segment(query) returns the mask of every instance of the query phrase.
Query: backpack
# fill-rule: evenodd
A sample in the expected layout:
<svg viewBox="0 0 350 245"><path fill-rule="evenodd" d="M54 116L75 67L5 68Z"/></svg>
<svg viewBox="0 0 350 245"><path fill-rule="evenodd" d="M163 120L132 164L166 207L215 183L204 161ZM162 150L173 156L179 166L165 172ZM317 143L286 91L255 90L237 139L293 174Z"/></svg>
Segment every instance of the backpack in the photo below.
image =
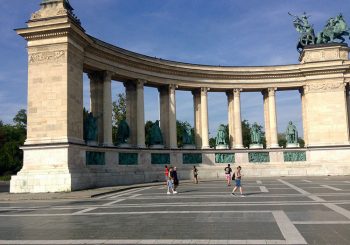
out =
<svg viewBox="0 0 350 245"><path fill-rule="evenodd" d="M232 176L232 180L235 180L235 173L233 173Z"/></svg>

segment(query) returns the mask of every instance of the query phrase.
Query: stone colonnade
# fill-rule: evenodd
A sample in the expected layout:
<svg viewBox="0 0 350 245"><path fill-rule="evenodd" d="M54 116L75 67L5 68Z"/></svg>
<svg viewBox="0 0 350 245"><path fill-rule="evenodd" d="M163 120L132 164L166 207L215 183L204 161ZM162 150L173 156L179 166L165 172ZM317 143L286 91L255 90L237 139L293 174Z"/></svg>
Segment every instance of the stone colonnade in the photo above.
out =
<svg viewBox="0 0 350 245"><path fill-rule="evenodd" d="M94 73L89 73L91 91L90 95L91 103L91 110L98 118L98 123L100 130L98 144L105 146L112 146L112 113L111 82L112 72L100 72L100 74ZM147 82L143 80L139 80L135 79L124 82L126 94L126 119L131 131L129 143L132 147L145 148L144 119L144 87ZM163 135L165 147L171 149L177 149L176 114L176 84L158 86L160 109L160 127ZM196 145L198 149L209 149L209 143L208 101L208 93L211 88L204 87L192 90L193 98L194 118ZM240 97L243 90L235 88L226 91L228 106L229 144L231 149L243 149L241 117L241 102ZM264 107L264 118L267 144L267 148L278 148L276 105L275 94L276 88L269 88L262 91Z"/></svg>
<svg viewBox="0 0 350 245"><path fill-rule="evenodd" d="M27 138L23 147L23 169L11 178L10 191L15 193L68 191L116 184L122 178L130 183L153 181L153 174L161 172L164 163L179 166L189 175L192 163L202 164L201 174L204 178L204 167L212 175L216 166L222 173L222 163L216 162L216 153L222 159L244 166L245 170L255 176L259 173L263 176L287 176L299 173L296 169L300 167L306 175L350 174L349 114L350 110L349 88L350 74L349 47L345 44L311 45L304 48L299 58L300 64L253 67L226 67L190 64L154 58L126 50L104 42L86 33L67 0L42 1L39 10L33 13L26 27L15 30L27 41L28 61L28 111ZM268 148L278 147L275 90L299 89L301 93L302 117L306 146L303 150L303 163L291 165L281 158L293 153L290 149L267 149L243 150L241 119L241 93L247 91L261 91L263 95L265 129ZM208 93L214 91L227 92L230 150L218 151L209 149L208 120ZM176 150L176 89L192 91L193 97L195 138L197 149L189 150ZM124 81L127 111L126 119L130 128L129 144L137 147L133 149L112 148L112 117L111 80ZM159 88L161 127L167 149L145 149L144 110L144 85ZM98 139L99 147L87 145L84 140L83 113L83 72L89 74L91 93L91 111L98 118ZM255 164L263 159L266 164Z"/></svg>

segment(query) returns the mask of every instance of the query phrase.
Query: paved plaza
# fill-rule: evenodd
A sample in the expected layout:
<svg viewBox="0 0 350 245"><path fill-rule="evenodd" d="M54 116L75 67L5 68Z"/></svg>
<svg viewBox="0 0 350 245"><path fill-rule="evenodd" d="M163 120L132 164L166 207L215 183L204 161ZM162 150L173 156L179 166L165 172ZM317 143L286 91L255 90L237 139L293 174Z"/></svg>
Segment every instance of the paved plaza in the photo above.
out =
<svg viewBox="0 0 350 245"><path fill-rule="evenodd" d="M350 244L350 177L345 177L290 178L248 179L243 181L246 197L231 195L232 187L227 187L223 181L211 181L201 182L197 185L190 183L181 184L177 194L167 196L165 186L149 186L102 195L92 198L69 200L65 199L53 200L0 202L0 244L319 244Z"/></svg>

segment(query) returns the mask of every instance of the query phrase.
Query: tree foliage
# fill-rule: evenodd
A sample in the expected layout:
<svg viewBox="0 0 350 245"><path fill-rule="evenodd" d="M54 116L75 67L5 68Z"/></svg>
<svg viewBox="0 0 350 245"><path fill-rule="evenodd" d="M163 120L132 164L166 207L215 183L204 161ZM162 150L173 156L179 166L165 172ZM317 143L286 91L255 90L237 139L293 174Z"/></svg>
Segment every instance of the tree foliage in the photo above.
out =
<svg viewBox="0 0 350 245"><path fill-rule="evenodd" d="M16 115L13 120L14 125L5 124L0 121L0 175L9 174L14 174L20 170L22 166L23 162L23 154L19 147L23 145L26 137L26 133L27 119L26 110L22 109Z"/></svg>
<svg viewBox="0 0 350 245"><path fill-rule="evenodd" d="M114 144L117 144L117 135L118 125L121 120L125 120L126 118L126 94L124 93L119 93L118 92L116 101L113 101L112 104L112 139Z"/></svg>

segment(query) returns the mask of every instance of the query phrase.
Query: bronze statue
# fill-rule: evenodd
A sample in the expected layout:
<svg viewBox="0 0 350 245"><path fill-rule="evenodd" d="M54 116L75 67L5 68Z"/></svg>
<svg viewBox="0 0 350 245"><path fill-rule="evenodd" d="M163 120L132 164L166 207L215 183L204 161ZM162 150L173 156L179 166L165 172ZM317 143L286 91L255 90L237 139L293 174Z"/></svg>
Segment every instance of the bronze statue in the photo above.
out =
<svg viewBox="0 0 350 245"><path fill-rule="evenodd" d="M254 123L252 126L250 134L251 136L251 144L261 144L262 142L262 134L261 130L257 124L258 123Z"/></svg>
<svg viewBox="0 0 350 245"><path fill-rule="evenodd" d="M308 18L311 16L307 16L305 12L299 17L294 15L290 13L288 13L289 15L294 17L293 23L295 28L296 28L296 31L300 33L299 42L298 40L297 48L298 52L302 52L301 51L306 45L315 44L315 36L313 26L309 24Z"/></svg>
<svg viewBox="0 0 350 245"><path fill-rule="evenodd" d="M92 112L90 112L86 118L84 122L84 137L85 141L97 141L98 132L97 117L94 117Z"/></svg>
<svg viewBox="0 0 350 245"><path fill-rule="evenodd" d="M297 144L298 142L298 133L297 129L295 125L294 126L291 120L288 125L286 130L285 135L287 142L287 144Z"/></svg>
<svg viewBox="0 0 350 245"><path fill-rule="evenodd" d="M163 143L163 139L161 131L159 126L159 122L157 119L156 121L152 126L150 130L150 145L162 145Z"/></svg>
<svg viewBox="0 0 350 245"><path fill-rule="evenodd" d="M217 147L219 145L227 145L226 139L227 137L227 135L225 127L222 123L219 127L217 132L216 143Z"/></svg>
<svg viewBox="0 0 350 245"><path fill-rule="evenodd" d="M117 140L118 144L123 144L127 143L127 139L129 138L130 134L130 130L128 125L126 121L124 120L120 120L122 121L119 121L117 129Z"/></svg>
<svg viewBox="0 0 350 245"><path fill-rule="evenodd" d="M186 145L192 145L193 143L191 129L188 127L186 127L183 131L183 137L182 135L183 144Z"/></svg>

